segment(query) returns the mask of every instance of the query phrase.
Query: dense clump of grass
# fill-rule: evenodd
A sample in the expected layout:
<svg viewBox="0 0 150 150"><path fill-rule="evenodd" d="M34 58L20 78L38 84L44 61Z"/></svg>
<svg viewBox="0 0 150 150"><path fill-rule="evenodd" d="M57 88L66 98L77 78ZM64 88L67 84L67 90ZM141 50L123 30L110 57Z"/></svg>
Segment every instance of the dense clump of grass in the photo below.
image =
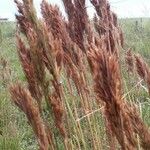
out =
<svg viewBox="0 0 150 150"><path fill-rule="evenodd" d="M70 2L72 1L64 0L63 1L68 18L67 22L63 17L58 7L50 5L44 0L41 5L43 19L39 20L37 16L33 5L33 1L29 0L24 0L21 2L15 0L20 14L16 15L18 25L17 32L17 44L18 54L24 74L26 78L26 82L17 83L11 86L10 89L12 100L22 111L25 115L32 129L41 150L56 149L109 149L135 149L139 148L150 149L150 134L148 128L141 118L138 107L139 106L128 94L124 93L123 78L121 74L120 61L120 51L124 46L124 40L122 31L118 24L117 17L110 9L109 3L105 0L101 1L91 1L97 13L93 20L94 28L90 22L85 7L85 0ZM141 78L146 82L149 88L149 78L148 80L149 69L148 65L141 59L137 56L133 56L131 51L127 53L126 60L128 66L129 74L134 74L135 72L131 67L131 63L136 69ZM16 135L19 131L16 128L15 137L9 139L9 143L5 135L7 144L2 144L2 149L18 149L20 134ZM32 140L26 139L27 135L20 138L25 140L27 145L33 143L35 139L32 135L32 131L28 130L25 134L29 131L29 136L33 138ZM15 116L16 121L19 117ZM14 140L17 144L13 143Z"/></svg>

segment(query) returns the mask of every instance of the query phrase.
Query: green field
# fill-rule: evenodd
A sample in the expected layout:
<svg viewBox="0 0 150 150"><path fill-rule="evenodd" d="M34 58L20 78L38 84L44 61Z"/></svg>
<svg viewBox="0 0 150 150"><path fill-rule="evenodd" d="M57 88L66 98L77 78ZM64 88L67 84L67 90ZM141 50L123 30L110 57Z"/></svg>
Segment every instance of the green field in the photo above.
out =
<svg viewBox="0 0 150 150"><path fill-rule="evenodd" d="M12 83L21 82L23 85L26 80L21 67L17 53L16 41L15 36L16 28L14 22L1 22L0 25L0 150L37 150L37 144L33 132L30 127L26 119L24 114L18 109L14 105L10 100L9 87ZM136 85L136 81L134 81L134 77L126 73L126 68L125 61L123 55L130 47L134 53L139 53L145 58L146 62L150 63L150 18L140 19L133 18L135 19L120 19L120 24L122 28L125 35L125 44L124 48L121 52L122 58L121 60L122 64L122 73L124 80L124 89L126 96L129 99L137 103L140 109L140 113L144 121L150 126L150 98L148 94L145 89L146 85L142 82L142 88L138 89L138 87L133 87Z"/></svg>

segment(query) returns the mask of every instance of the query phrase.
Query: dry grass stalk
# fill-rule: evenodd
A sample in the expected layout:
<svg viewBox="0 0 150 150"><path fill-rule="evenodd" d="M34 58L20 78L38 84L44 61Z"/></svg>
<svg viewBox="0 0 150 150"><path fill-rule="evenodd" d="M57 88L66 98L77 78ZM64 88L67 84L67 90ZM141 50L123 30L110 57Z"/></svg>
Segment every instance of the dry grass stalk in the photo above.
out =
<svg viewBox="0 0 150 150"><path fill-rule="evenodd" d="M85 7L85 0L74 0L73 2L69 0L62 0L64 4L66 12L68 16L68 21L69 19L68 26L69 34L73 42L74 42L78 45L81 50L85 52L86 50L85 51L84 40L84 33L86 32L87 28L88 21L88 17Z"/></svg>
<svg viewBox="0 0 150 150"><path fill-rule="evenodd" d="M118 25L118 21L116 15L110 10L110 6L107 0L102 0L94 1L96 0L91 0L91 2L95 8L97 13L98 18L96 17L94 17L94 23L96 28L96 32L97 30L100 37L100 38L104 37L105 38L106 50L110 52L115 53L118 57L119 55L119 49L118 51L119 46L123 46L123 35L121 30L119 26Z"/></svg>
<svg viewBox="0 0 150 150"><path fill-rule="evenodd" d="M85 51L84 44L84 38L83 38L86 26L87 16L85 6L85 1L83 0L82 1L76 0L73 2L65 0L63 1L65 8L66 12L68 16L68 23L66 23L67 28L66 30L68 33L64 35L70 35L68 36L70 37L64 40L70 41L71 47L69 45L69 47L73 54L69 55L71 54L65 52L65 58L64 63L68 78L71 78L75 84L79 95L83 98L80 99L83 99L83 106L87 106L87 102L83 97L83 91L85 91L86 87L86 85L84 81L84 77L83 72L84 74L83 58L82 60L83 56L82 51Z"/></svg>
<svg viewBox="0 0 150 150"><path fill-rule="evenodd" d="M144 80L148 87L149 95L150 93L150 69L148 65L148 63L147 65L143 59L141 59L143 58L138 55L135 55L136 65L137 72L138 74L141 78L142 79Z"/></svg>
<svg viewBox="0 0 150 150"><path fill-rule="evenodd" d="M61 50L62 50L61 41L58 39L54 39L54 38L51 32L48 32L47 26L41 21L38 20L33 4L33 1L27 0L22 3L21 3L16 0L15 1L16 3L19 11L19 15L16 15L17 20L21 31L27 38L30 50L25 49L25 46L22 45L23 43L20 44L20 55L23 51L26 56L21 55L22 57L21 62L22 60L23 67L31 67L31 65L26 66L27 62L26 61L25 62L23 57L27 57L26 58L31 56L30 60L33 65L33 70L29 68L24 69L26 74L27 71L33 71L29 74L32 74L34 69L36 80L36 81L40 87L43 95L49 107L53 106L53 111L55 119L56 127L59 129L60 133L63 137L66 145L66 138L65 129L63 121L63 117L64 111L58 111L63 109L62 108L63 104L62 100L63 96L62 94L62 90L60 84L60 73L63 54ZM52 101L49 101L49 82L46 78L46 74L45 69L47 68L52 78L51 82L54 88L54 91L51 91L52 95L55 95L55 106ZM32 84L30 81L28 80L30 83L28 84ZM30 52L30 54L27 53ZM58 113L59 115L56 114Z"/></svg>
<svg viewBox="0 0 150 150"><path fill-rule="evenodd" d="M79 96L81 100L82 109L84 110L85 114L89 112L91 108L90 109L88 97L88 89L85 78L84 65L82 49L80 49L84 44L84 40L80 41L80 37L82 40L83 36L84 35L78 35L79 31L78 30L82 31L80 34L83 34L83 31L85 27L86 25L84 21L84 27L76 23L74 16L69 16L71 15L70 13L72 12L68 12L68 17L73 17L73 19L71 23L70 21L66 23L61 14L59 10L56 6L49 5L47 2L43 1L42 6L41 4L42 12L43 16L45 20L47 26L50 31L54 36L54 38L61 39L62 41L62 45L64 52L64 60L63 60L68 79L74 80L73 81L75 85ZM83 2L76 1L74 5L74 9L76 6L78 10L79 11L75 10L79 13L78 17L82 18L81 17L82 12L84 11L85 16L86 14L85 9L83 9L85 4L84 0ZM79 9L78 7L82 7L82 9ZM89 124L90 126L90 120L88 120ZM93 134L93 132L91 129L91 134ZM71 85L69 80L68 84ZM75 26L70 26L72 24ZM71 29L71 34L69 33L70 31ZM78 39L80 42L79 44ZM67 28L66 26L67 23ZM93 146L95 145L94 143Z"/></svg>
<svg viewBox="0 0 150 150"><path fill-rule="evenodd" d="M132 54L131 49L129 49L126 53L126 55L125 60L127 65L128 71L129 73L133 73L134 71L134 58Z"/></svg>
<svg viewBox="0 0 150 150"><path fill-rule="evenodd" d="M52 140L50 135L48 135L46 131L47 131L43 122L40 115L40 112L34 101L35 101L31 95L30 96L30 92L19 85L15 85L10 88L10 90L13 102L25 113L31 126L32 126L34 132L37 138L40 148L40 150L47 150L51 147L49 145L51 140Z"/></svg>
<svg viewBox="0 0 150 150"><path fill-rule="evenodd" d="M133 105L128 104L124 107L126 107L126 111L132 122L132 125L135 131L135 133L137 133L140 138L140 142L142 143L140 143L143 148L143 149L147 150L150 149L150 132L148 127L144 123L140 117L140 115L137 110L137 108Z"/></svg>
<svg viewBox="0 0 150 150"><path fill-rule="evenodd" d="M58 7L57 6L53 6L49 4L45 1L43 1L41 5L42 14L49 32L51 32L53 35L54 39L60 39L62 42L62 47L65 54L70 56L74 64L78 65L79 67L79 62L80 60L78 56L76 51L74 49L74 45L67 31L66 27L65 23L66 24L65 20L64 20L62 15ZM65 62L65 57L64 60Z"/></svg>
<svg viewBox="0 0 150 150"><path fill-rule="evenodd" d="M58 7L57 6L53 6L49 4L49 3L44 0L41 5L42 14L45 21L48 29L50 33L51 31L55 39L60 39L62 40L62 44L64 51L68 51L70 50L70 46L71 40L68 34L66 29L65 22L61 13Z"/></svg>
<svg viewBox="0 0 150 150"><path fill-rule="evenodd" d="M45 70L44 63L41 56L42 56L42 50L43 50L37 37L39 36L37 34L35 28L38 25L34 25L36 24L31 22L35 21L33 20L34 18L37 22L37 18L35 16L35 12L33 6L33 5L30 0L29 2L25 1L24 4L16 0L15 2L16 2L18 9L18 10L20 14L16 15L17 20L19 25L19 27L21 31L27 38L30 50L30 55L34 69L35 75L36 75L36 79L35 79L37 83L42 89L46 89L45 84L44 86L45 78ZM31 10L29 9L33 10L31 11L34 16L31 15L29 10ZM29 8L30 7L32 8Z"/></svg>
<svg viewBox="0 0 150 150"><path fill-rule="evenodd" d="M131 122L124 109L123 106L124 101L122 99L122 93L119 66L116 56L112 54L110 54L102 50L100 51L96 51L91 50L89 53L89 63L91 67L95 84L94 88L97 95L99 99L98 100L104 102L106 106L105 107L105 116L107 119L109 126L110 130L116 137L119 143L122 147L122 149L135 149L136 147L136 143Z"/></svg>
<svg viewBox="0 0 150 150"><path fill-rule="evenodd" d="M89 61L90 67L92 71L93 76L95 83L95 90L100 100L105 102L106 106L105 116L106 116L108 123L107 127L110 134L110 139L114 134L122 147L122 149L136 149L137 144L135 139L134 132L139 134L140 131L143 130L149 138L149 131L141 120L139 116L135 113L134 117L140 122L140 126L134 130L135 126L135 122L131 120L132 109L128 109L128 114L124 105L125 101L122 100L121 85L119 70L118 57L116 57L115 53L118 53L116 47L117 49L119 42L114 42L116 38L119 34L120 43L123 47L123 38L122 33L117 26L117 19L115 15L109 10L109 5L107 1L93 1L92 2L96 9L97 13L99 17L100 23L98 23L98 19L95 17L96 27L98 32L100 36L99 43L96 38L96 47L90 44ZM145 150L149 145L149 141L145 138L141 137L141 143L146 142ZM143 70L139 73L144 77L146 71ZM115 121L121 125L115 129L116 125ZM114 28L112 27L116 27L118 33L114 32ZM112 30L108 33L108 30ZM94 52L93 49L97 49ZM113 138L110 140L113 142ZM115 120L115 115L117 117ZM112 144L110 142L110 147Z"/></svg>
<svg viewBox="0 0 150 150"><path fill-rule="evenodd" d="M27 48L25 46L23 42L20 37L17 36L18 48L18 52L22 65L23 70L24 68L24 72L26 76L28 83L28 88L31 93L32 97L36 98L34 99L37 100L39 107L41 110L40 106L41 108L41 101L42 95L40 87L39 87L35 72L33 64L30 53L30 50Z"/></svg>
<svg viewBox="0 0 150 150"><path fill-rule="evenodd" d="M65 68L69 78L73 78L72 79L77 87L78 93L82 93L83 90L84 84L86 88L83 77L81 74L81 70L82 72L84 71L83 68L82 59L83 55L81 50L71 39L71 38L68 33L65 24L65 22L57 6L54 6L50 5L45 1L43 1L41 5L42 13L50 33L51 31L55 39L61 39L62 41L62 45L64 52L64 62ZM76 5L79 5L79 4L80 3L76 1ZM82 7L84 7L84 6L83 2L81 5L83 5ZM81 11L80 13L82 14ZM84 94L80 94L82 95ZM84 103L86 103L85 101Z"/></svg>

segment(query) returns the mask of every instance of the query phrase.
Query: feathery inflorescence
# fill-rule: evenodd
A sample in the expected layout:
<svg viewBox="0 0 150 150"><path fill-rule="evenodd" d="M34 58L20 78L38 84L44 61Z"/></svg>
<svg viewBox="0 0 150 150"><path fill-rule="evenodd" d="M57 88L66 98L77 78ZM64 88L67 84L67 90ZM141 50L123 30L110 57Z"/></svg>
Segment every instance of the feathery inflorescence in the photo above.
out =
<svg viewBox="0 0 150 150"><path fill-rule="evenodd" d="M119 45L123 46L123 38L122 33L117 25L117 19L115 15L110 11L108 1L92 1L92 4L95 6L100 23L98 23L98 18L95 16L96 27L98 32L100 36L99 42L97 43L94 52L93 45L89 49L89 62L95 84L94 88L99 100L104 102L106 106L105 107L105 116L109 125L107 125L112 136L115 135L118 141L122 147L122 149L136 149L137 143L134 132L134 125L135 125L131 118L132 109L128 109L128 114L125 106L129 107L124 99L122 99L122 92L121 79L119 61L118 56L119 53L117 49ZM148 132L145 133L150 134L144 123L140 126ZM143 139L140 135L140 133L138 133L141 138L141 142L147 140L146 145L149 145L147 139ZM141 120L139 116L135 112L135 117L137 117L137 122ZM130 56L130 63L134 64L133 63L133 57L131 61L131 54ZM118 42L113 42L116 41L116 37L118 37ZM140 131L140 128L135 128L139 131ZM110 147L114 144L110 143ZM113 142L115 141L112 139L110 140ZM106 43L102 42L106 40ZM129 58L128 61L129 64Z"/></svg>
<svg viewBox="0 0 150 150"><path fill-rule="evenodd" d="M128 70L129 73L133 73L134 71L134 55L133 57L132 53L130 48L126 53L126 54L125 58Z"/></svg>
<svg viewBox="0 0 150 150"><path fill-rule="evenodd" d="M44 124L41 118L39 110L37 106L36 105L35 101L32 96L31 96L29 91L22 87L18 84L19 85L12 86L10 89L11 95L14 102L26 115L31 126L32 126L33 130L34 131L38 141L40 148L40 150L48 150L49 148L49 140L51 140L51 139L50 135L47 134L45 125Z"/></svg>
<svg viewBox="0 0 150 150"><path fill-rule="evenodd" d="M84 39L84 33L86 32L88 21L88 16L86 10L85 4L85 0L74 0L73 2L69 0L62 0L64 4L67 15L68 15L68 19L69 21L67 25L70 37L71 37L72 41L76 43L83 52L85 52Z"/></svg>
<svg viewBox="0 0 150 150"><path fill-rule="evenodd" d="M148 63L147 65L143 59L141 59L143 58L138 55L135 55L135 61L136 59L135 65L136 63L136 68L137 72L140 77L140 78L144 80L148 87L149 95L150 93L150 69L148 65Z"/></svg>
<svg viewBox="0 0 150 150"><path fill-rule="evenodd" d="M66 140L65 129L63 125L63 116L64 112L62 108L63 107L61 87L60 84L60 73L63 54L61 50L62 50L61 43L60 39L54 39L54 37L51 32L48 32L48 30L44 22L39 20L38 19L33 5L33 1L27 0L22 3L16 0L15 2L16 2L19 12L20 13L16 16L20 30L25 36L27 40L27 43L29 48L26 48L24 41L23 43L20 36L18 34L18 51L23 68L26 75L29 86L29 89L34 98L38 101L39 105L40 113L42 110L41 102L43 98L44 98L49 108L53 107L52 108L55 120L56 127L59 129L61 135L63 136L64 140ZM49 90L50 81L48 81L46 77L47 76L46 67L49 72L50 73L48 74L52 76L51 83L52 85L54 90ZM55 96L51 102L49 96L49 95L51 93Z"/></svg>
<svg viewBox="0 0 150 150"><path fill-rule="evenodd" d="M92 69L93 77L93 78L95 82L94 88L97 95L99 101L103 101L105 104L105 116L109 125L110 126L108 126L112 134L115 135L118 141L122 147L122 149L135 149L136 147L136 143L131 122L124 109L124 102L122 99L122 91L120 73L119 64L117 58L114 54L110 54L107 52L102 50L100 51L96 51L94 52L93 50L89 52L89 62Z"/></svg>

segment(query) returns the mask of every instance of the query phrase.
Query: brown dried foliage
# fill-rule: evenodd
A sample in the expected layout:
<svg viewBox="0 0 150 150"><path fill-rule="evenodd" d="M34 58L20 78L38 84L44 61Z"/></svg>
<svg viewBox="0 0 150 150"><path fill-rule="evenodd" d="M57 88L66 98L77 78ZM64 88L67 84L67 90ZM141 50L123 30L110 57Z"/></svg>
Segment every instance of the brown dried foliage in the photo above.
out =
<svg viewBox="0 0 150 150"><path fill-rule="evenodd" d="M95 1L93 0L92 3L95 7L97 14L99 18L95 17L95 24L96 30L100 36L99 42L95 41L96 43L96 47L91 45L89 52L89 62L95 84L94 88L96 93L99 98L99 100L105 102L106 106L105 111L105 116L107 120L108 125L107 126L109 132L111 136L115 135L118 141L122 147L122 149L136 149L137 143L135 139L135 133L139 134L142 144L145 140L146 146L142 145L143 148L146 149L149 147L148 140L149 138L149 133L148 129L141 120L136 109L135 111L136 123L141 125L135 129L135 123L131 118L131 113L133 116L133 110L129 106L125 104L126 102L122 99L121 77L119 71L120 70L118 62L118 53L117 49L118 45L123 46L123 41L124 41L123 37L122 32L118 26L117 22L117 18L115 14L110 11L110 7L107 1ZM128 55L128 63L131 63L133 66L133 58ZM136 131L141 131L141 128L145 134L146 132L145 136L141 137L140 133ZM144 68L140 72L141 76L145 77ZM114 142L116 140L111 139L111 142ZM126 110L126 107L130 108ZM148 138L142 138L147 136ZM110 146L114 144L110 143ZM129 58L130 57L130 61ZM135 117L134 120L135 121Z"/></svg>
<svg viewBox="0 0 150 150"><path fill-rule="evenodd" d="M68 137L71 133L66 133L66 126L68 127L67 113L65 107L65 101L64 88L61 82L61 73L64 71L67 75L67 83L70 91L73 96L72 86L70 81L73 81L80 99L81 107L84 111L85 116L88 111L92 111L90 104L90 96L96 97L98 105L104 105L105 107L103 114L106 121L106 128L110 142L110 149L116 149L117 142L114 141L118 141L123 150L127 149L132 150L137 148L136 134L139 134L141 145L144 149L150 149L149 140L150 134L147 127L140 118L137 110L130 106L123 97L123 90L121 81L121 77L119 61L119 49L124 44L123 34L118 24L117 17L111 10L107 0L91 0L91 2L95 8L97 14L94 18L94 32L93 30L85 8L85 0L62 0L68 17L68 22L64 19L58 7L50 5L44 0L42 2L41 7L43 19L39 20L35 11L32 0L22 0L22 2L15 0L17 5L19 14L16 16L19 30L17 37L18 52L22 66L28 82L28 90L24 89L20 85L12 86L10 90L14 102L26 115L34 131L39 143L40 149L47 150L49 146L51 149L55 149L53 134L53 130L47 127L48 122L42 120L41 115L43 110L42 106L43 98L46 102L49 110L51 109L52 114L49 113L59 131L59 134L63 137L65 148L69 149L70 147L67 142L69 142ZM150 70L143 60L135 55L137 71L140 76L147 83L150 91ZM94 84L94 93L92 93L93 89L89 88L87 76L88 74L88 64L90 66ZM132 71L133 62L133 58L130 51L128 50L126 60L130 71ZM23 41L19 32L23 34L26 38L27 44ZM94 142L94 138L92 131L90 130L91 137ZM90 119L88 118L89 127L91 128ZM50 80L46 78L50 76ZM96 147L93 142L94 149Z"/></svg>
<svg viewBox="0 0 150 150"><path fill-rule="evenodd" d="M69 21L67 25L69 32L69 34L73 42L74 42L78 45L81 50L85 52L86 50L84 44L84 33L86 32L88 25L87 27L88 21L88 17L85 6L85 0L76 0L72 1L68 0L62 0L64 4L66 12L68 16L68 21Z"/></svg>
<svg viewBox="0 0 150 150"><path fill-rule="evenodd" d="M26 115L31 126L32 126L33 130L34 131L38 141L40 148L40 150L48 150L49 148L49 143L51 139L50 134L49 136L46 132L46 129L44 124L41 118L39 110L34 101L35 101L32 96L31 96L29 91L25 89L18 84L19 85L12 86L10 89L11 95L14 102Z"/></svg>
<svg viewBox="0 0 150 150"><path fill-rule="evenodd" d="M94 52L93 50L89 52L89 62L92 69L93 76L95 83L94 88L97 95L99 101L103 101L106 104L105 109L105 116L108 122L110 130L116 137L118 141L122 147L122 149L135 149L136 147L136 143L131 122L124 109L123 105L124 101L122 99L122 93L121 82L119 64L117 59L115 55L107 53L107 52L102 50L100 51L96 51Z"/></svg>
<svg viewBox="0 0 150 150"><path fill-rule="evenodd" d="M56 126L60 131L60 133L63 137L65 141L66 139L65 132L65 128L61 126L63 126L63 117L64 111L59 111L58 107L59 108L61 109L62 105L62 95L60 83L60 77L59 79L60 74L61 66L63 58L62 46L61 41L60 39L55 39L51 32L48 32L47 25L46 27L45 23L39 20L38 19L33 5L33 1L27 0L22 2L22 3L16 0L15 2L16 2L18 8L19 14L17 15L16 16L20 30L26 37L29 48L26 48L25 44L21 39L19 35L18 36L18 51L22 65L23 68L26 75L29 86L29 89L31 93L38 102L39 104L40 113L42 110L41 105L41 101L44 96L44 98L49 108L52 106L53 108L53 112L55 119ZM54 90L49 91L50 80L49 82L46 78L46 67L50 73L48 74L52 76L51 82L54 88ZM53 97L53 102L49 100L49 94L51 93L57 96ZM54 101L56 103L54 106Z"/></svg>
<svg viewBox="0 0 150 150"><path fill-rule="evenodd" d="M143 58L138 55L135 55L136 65L137 72L138 74L141 78L142 79L144 80L148 87L149 95L150 93L150 69L148 65L149 64L145 64L147 63L142 59Z"/></svg>
<svg viewBox="0 0 150 150"><path fill-rule="evenodd" d="M126 57L125 58L128 70L129 73L133 73L134 71L134 58L132 54L131 49L129 49L126 53Z"/></svg>
<svg viewBox="0 0 150 150"><path fill-rule="evenodd" d="M119 49L118 51L119 46L122 46L123 48L123 40L124 42L122 31L118 25L118 20L116 14L114 13L110 10L110 6L107 0L100 0L94 1L96 0L91 0L91 2L95 8L97 13L98 18L96 17L94 17L94 23L96 28L96 32L97 30L100 37L100 38L104 37L105 39L105 43L107 47L107 51L109 51L116 54L117 55L119 55Z"/></svg>
<svg viewBox="0 0 150 150"><path fill-rule="evenodd" d="M126 107L126 111L130 118L132 122L132 125L134 129L134 131L140 138L140 142L142 143L140 143L143 149L147 150L150 149L150 132L148 126L144 124L143 120L139 117L140 115L137 109L134 105L127 104L125 107Z"/></svg>
<svg viewBox="0 0 150 150"><path fill-rule="evenodd" d="M34 67L31 57L30 50L27 48L25 46L23 42L20 37L17 37L18 47L18 52L22 65L23 70L24 68L24 72L26 76L26 78L28 82L28 86L29 90L31 93L32 97L34 97L37 101L39 105L40 108L41 102L41 95L42 97L41 93L40 86L39 88L38 82L36 78L36 73L35 75Z"/></svg>

